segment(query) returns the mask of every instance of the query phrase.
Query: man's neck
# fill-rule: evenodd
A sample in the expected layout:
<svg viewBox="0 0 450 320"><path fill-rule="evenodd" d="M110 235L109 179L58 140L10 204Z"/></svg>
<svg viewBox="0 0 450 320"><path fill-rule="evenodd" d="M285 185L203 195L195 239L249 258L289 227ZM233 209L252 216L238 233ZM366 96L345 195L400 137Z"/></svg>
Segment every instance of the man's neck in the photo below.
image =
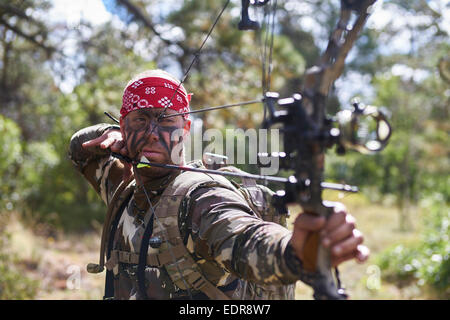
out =
<svg viewBox="0 0 450 320"><path fill-rule="evenodd" d="M180 172L179 171L171 170L169 173L163 176L150 179L148 178L141 181L144 184L138 184L134 192L134 196L135 202L138 208L145 211L148 210L149 205L148 203L147 194L153 204L154 202L154 198L157 202L159 197L163 192Z"/></svg>
<svg viewBox="0 0 450 320"><path fill-rule="evenodd" d="M165 179L170 179L170 177L174 175L175 172L179 172L178 170L165 168L149 167L151 168L145 168L137 169L137 173L139 176L136 182L138 186L143 185L151 188L152 191L158 188L158 185L163 184ZM185 166L186 163L183 159L179 164L169 163L170 165L181 166Z"/></svg>
<svg viewBox="0 0 450 320"><path fill-rule="evenodd" d="M144 177L140 182L143 184L138 184L139 188L140 187L144 186L145 187L147 191L157 191L161 189L165 189L166 186L172 181L175 176L179 174L180 173L174 170L170 170L167 174L160 176L152 178L148 177Z"/></svg>

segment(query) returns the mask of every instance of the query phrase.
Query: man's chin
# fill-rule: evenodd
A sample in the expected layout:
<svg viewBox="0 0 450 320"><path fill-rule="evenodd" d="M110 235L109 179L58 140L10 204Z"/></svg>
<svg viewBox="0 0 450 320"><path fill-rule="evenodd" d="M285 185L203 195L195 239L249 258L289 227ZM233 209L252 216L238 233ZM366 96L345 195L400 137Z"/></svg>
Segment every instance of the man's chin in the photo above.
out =
<svg viewBox="0 0 450 320"><path fill-rule="evenodd" d="M138 169L138 174L145 178L149 178L153 179L163 177L169 174L174 171L171 169L162 168L154 167L147 167L147 166Z"/></svg>
<svg viewBox="0 0 450 320"><path fill-rule="evenodd" d="M143 176L150 178L156 178L164 176L171 173L172 169L161 168L153 166L143 166L137 170ZM162 153L153 153L151 154L146 154L142 156L141 161L145 161L146 160L153 163L158 164L163 164L161 165L167 164L169 163Z"/></svg>

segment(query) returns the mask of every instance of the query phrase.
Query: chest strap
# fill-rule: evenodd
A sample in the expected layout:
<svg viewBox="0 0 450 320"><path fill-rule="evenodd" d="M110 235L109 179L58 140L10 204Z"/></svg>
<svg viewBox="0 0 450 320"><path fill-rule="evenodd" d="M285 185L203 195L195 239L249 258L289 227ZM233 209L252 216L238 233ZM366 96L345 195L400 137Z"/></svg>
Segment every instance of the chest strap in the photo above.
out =
<svg viewBox="0 0 450 320"><path fill-rule="evenodd" d="M112 270L118 263L135 264L139 264L139 253L129 252L128 251L112 250L110 258L105 265L108 270ZM171 252L165 251L161 253L151 253L147 255L146 265L153 267L161 267L169 263L173 263L173 258ZM184 244L179 244L179 245L172 247L172 252L176 258L184 255Z"/></svg>
<svg viewBox="0 0 450 320"><path fill-rule="evenodd" d="M186 252L186 248L182 243L171 248L173 252L167 251L157 254L153 253L148 254L147 259L147 265L153 267L161 267L169 263L173 263L173 254L177 260L183 256L185 259L179 263L180 268L192 265L193 261L191 261L192 258L185 256ZM196 290L203 292L208 298L216 300L227 300L231 299L209 281L200 273L196 271L194 271L184 276L185 281L193 287ZM108 270L112 270L118 263L135 264L139 264L139 254L131 252L116 250L112 250L110 258L105 265Z"/></svg>
<svg viewBox="0 0 450 320"><path fill-rule="evenodd" d="M173 283L181 289L185 290L191 288L204 293L209 298L215 300L230 300L228 296L202 274L201 269L183 243L178 225L178 216L182 200L186 198L190 192L200 187L205 187L220 186L230 189L234 188L229 181L225 179L221 180L221 175L214 178L201 174L196 174L185 172L178 176L170 186L165 189L159 201L159 205L155 210L155 215L160 219L165 219L165 231L155 230L154 236L160 236L164 242L172 248L160 248L158 253L146 253L146 257L141 258L142 252L137 253L115 250L111 252L110 258L105 265L108 269L112 269L119 263L132 264L140 266L146 265L159 268L164 267L167 271ZM144 248L148 247L148 242L142 241L140 247L140 251Z"/></svg>

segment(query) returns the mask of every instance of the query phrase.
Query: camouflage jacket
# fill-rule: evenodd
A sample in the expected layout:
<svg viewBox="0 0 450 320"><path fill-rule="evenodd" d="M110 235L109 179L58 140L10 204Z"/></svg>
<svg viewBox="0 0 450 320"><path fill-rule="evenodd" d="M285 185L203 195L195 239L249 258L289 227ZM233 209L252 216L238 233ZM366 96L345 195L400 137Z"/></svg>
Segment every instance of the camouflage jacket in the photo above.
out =
<svg viewBox="0 0 450 320"><path fill-rule="evenodd" d="M257 217L243 197L232 190L219 186L198 188L189 195L189 205L185 215L180 215L178 223L182 241L199 264L202 274L230 297L236 299L243 297L242 293L244 280L265 285L282 285L293 284L304 276L301 263L294 255L292 247L288 243L292 232L276 223L264 221ZM69 155L75 166L89 182L107 205L122 179L123 166L119 160L110 156L109 151L98 148L82 149L81 143L96 138L113 126L106 124L101 124L80 130L71 139ZM114 238L114 248L123 251L138 252L139 248L133 247L136 242L132 239L126 239L130 235L142 235L142 229L149 206L142 187L136 187L121 216ZM165 267L146 267L145 277L149 284L146 297L158 299L188 298L188 292L172 281ZM137 285L135 265L119 263L114 270L114 290L116 299L141 299ZM162 193L181 172L174 171L171 175L152 181L144 186L151 199L153 205L157 207ZM202 298L201 293L194 291L189 294Z"/></svg>

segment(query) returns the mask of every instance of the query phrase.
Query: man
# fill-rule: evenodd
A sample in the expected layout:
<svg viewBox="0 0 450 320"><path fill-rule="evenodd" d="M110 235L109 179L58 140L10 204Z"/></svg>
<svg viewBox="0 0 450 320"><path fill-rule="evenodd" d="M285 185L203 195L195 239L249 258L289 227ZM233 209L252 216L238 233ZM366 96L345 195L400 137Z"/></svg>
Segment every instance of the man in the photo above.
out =
<svg viewBox="0 0 450 320"><path fill-rule="evenodd" d="M115 285L107 284L107 291L117 299L225 299L254 298L257 294L254 286L246 286L247 282L268 287L292 284L305 277L304 263L310 263L307 251L312 248L307 240L312 232L320 232L322 245L330 249L333 267L352 258L362 263L368 258L369 250L362 244L363 236L355 227L354 219L341 204L334 204L335 212L328 220L306 213L298 215L292 232L276 223L262 221L234 185L222 176L174 170L151 166L138 167L112 156L111 151L134 160L144 157L152 163L201 166L197 161L186 165L184 158L183 140L189 133L191 123L188 115L164 116L188 111L190 96L176 78L161 70L151 70L138 75L128 83L124 91L120 122L120 127L102 124L80 130L71 139L70 156L75 165L100 195L109 208L102 244L108 243L106 266ZM293 296L268 295L262 298L292 298ZM102 250L100 268L101 272L103 255Z"/></svg>

